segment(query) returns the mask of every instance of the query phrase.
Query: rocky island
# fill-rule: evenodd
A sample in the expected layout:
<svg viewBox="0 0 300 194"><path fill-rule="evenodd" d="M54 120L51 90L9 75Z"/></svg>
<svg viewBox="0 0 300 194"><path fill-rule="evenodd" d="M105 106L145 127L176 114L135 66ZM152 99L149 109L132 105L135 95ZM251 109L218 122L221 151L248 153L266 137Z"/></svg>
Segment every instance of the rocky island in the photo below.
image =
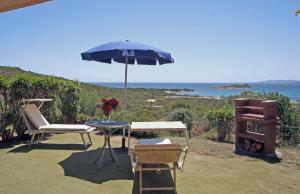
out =
<svg viewBox="0 0 300 194"><path fill-rule="evenodd" d="M184 88L182 89L159 89L161 90L168 94L174 94L188 92L192 92L195 90Z"/></svg>
<svg viewBox="0 0 300 194"><path fill-rule="evenodd" d="M247 84L234 84L230 85L227 85L215 86L212 88L219 90L230 90L239 89L252 88L251 85Z"/></svg>

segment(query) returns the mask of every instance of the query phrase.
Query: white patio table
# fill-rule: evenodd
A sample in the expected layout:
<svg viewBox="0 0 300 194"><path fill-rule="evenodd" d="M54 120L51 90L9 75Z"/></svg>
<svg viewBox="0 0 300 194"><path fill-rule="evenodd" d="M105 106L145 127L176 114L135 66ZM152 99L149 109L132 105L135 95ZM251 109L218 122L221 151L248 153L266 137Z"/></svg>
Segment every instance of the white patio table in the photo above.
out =
<svg viewBox="0 0 300 194"><path fill-rule="evenodd" d="M116 162L118 166L120 165L118 160L111 146L110 142L110 138L113 133L119 129L123 128L123 135L126 128L129 128L129 124L127 122L108 120L91 120L93 121L88 121L85 123L86 125L95 127L103 132L104 136L104 143L102 148L100 148L100 150L98 154L94 163L97 164L98 164L98 168L100 168L105 151L106 146L108 146L110 155L112 160Z"/></svg>

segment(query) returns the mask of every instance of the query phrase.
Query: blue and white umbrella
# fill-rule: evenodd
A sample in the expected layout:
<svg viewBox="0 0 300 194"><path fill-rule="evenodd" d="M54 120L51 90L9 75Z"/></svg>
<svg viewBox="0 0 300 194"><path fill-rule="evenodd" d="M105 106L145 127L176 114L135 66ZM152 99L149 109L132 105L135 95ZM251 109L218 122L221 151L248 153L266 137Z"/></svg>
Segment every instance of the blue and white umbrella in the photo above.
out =
<svg viewBox="0 0 300 194"><path fill-rule="evenodd" d="M125 69L124 104L126 110L127 104L127 96L126 92L127 88L127 74L128 64L151 65L171 63L175 63L170 53L161 50L151 46L143 44L133 42L126 40L127 41L112 42L105 44L100 45L85 52L81 54L83 60L103 62L104 63L111 63L113 59L113 61L126 64Z"/></svg>

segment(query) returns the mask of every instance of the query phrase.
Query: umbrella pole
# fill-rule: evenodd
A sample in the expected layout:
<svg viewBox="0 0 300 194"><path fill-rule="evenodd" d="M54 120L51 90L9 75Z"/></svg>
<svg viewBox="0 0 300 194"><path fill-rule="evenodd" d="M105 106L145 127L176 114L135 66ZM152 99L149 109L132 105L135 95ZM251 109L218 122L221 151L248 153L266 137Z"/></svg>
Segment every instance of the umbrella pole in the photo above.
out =
<svg viewBox="0 0 300 194"><path fill-rule="evenodd" d="M128 58L126 55L125 64L125 78L124 93L124 105L126 111L127 108L127 77L128 63Z"/></svg>
<svg viewBox="0 0 300 194"><path fill-rule="evenodd" d="M127 109L127 78L128 62L128 56L126 56L125 61L125 78L124 93L124 102L125 112ZM122 145L121 148L124 149L125 147L125 129L123 129Z"/></svg>

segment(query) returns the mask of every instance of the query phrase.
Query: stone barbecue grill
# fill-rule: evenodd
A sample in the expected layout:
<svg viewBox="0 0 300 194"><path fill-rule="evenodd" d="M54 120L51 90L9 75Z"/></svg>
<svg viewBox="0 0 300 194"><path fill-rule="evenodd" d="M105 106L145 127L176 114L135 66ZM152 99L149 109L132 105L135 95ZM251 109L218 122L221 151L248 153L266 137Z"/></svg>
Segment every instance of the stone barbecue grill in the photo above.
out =
<svg viewBox="0 0 300 194"><path fill-rule="evenodd" d="M235 135L235 148L237 152L242 151L249 151L249 152L262 154L267 156L276 157L275 147L276 145L276 133L277 111L277 101L271 100L261 100L245 98L241 98L239 99L235 99L235 122L236 126ZM262 132L257 132L251 131L247 129L247 123L249 122L257 123L262 126Z"/></svg>

